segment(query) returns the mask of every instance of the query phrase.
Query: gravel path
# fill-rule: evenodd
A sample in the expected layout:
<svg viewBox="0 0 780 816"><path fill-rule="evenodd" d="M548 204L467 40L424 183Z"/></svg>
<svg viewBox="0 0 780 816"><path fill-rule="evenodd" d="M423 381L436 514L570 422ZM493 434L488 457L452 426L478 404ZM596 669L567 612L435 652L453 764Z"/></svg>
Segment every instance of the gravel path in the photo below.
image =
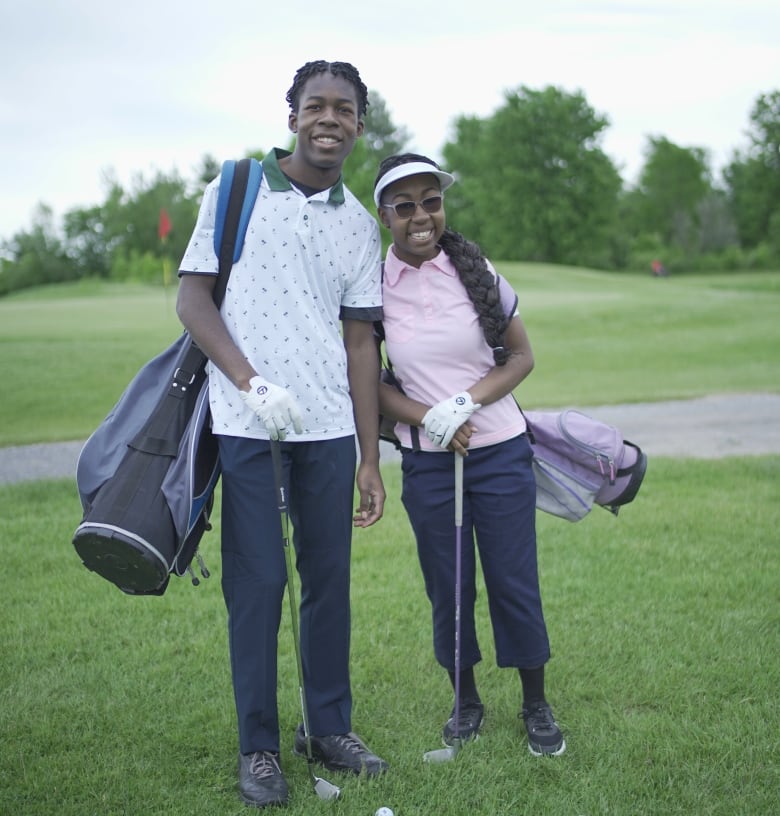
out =
<svg viewBox="0 0 780 816"><path fill-rule="evenodd" d="M695 399L667 402L585 407L580 409L586 413L619 428L625 437L641 446L649 456L673 456L707 459L743 455L780 454L780 394L750 393L718 395ZM0 484L54 478L75 477L76 462L84 441L0 448ZM388 461L398 460L398 455L391 445L382 443L382 459Z"/></svg>

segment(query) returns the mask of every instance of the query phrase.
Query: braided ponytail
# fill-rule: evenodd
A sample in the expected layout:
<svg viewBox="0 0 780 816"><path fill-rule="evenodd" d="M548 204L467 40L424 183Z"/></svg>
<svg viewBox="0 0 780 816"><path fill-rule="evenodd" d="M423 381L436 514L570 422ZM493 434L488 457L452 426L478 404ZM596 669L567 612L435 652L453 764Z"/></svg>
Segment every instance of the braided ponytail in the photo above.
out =
<svg viewBox="0 0 780 816"><path fill-rule="evenodd" d="M485 258L478 245L452 229L446 228L440 240L439 244L452 261L475 309L487 343L492 350L495 364L499 366L505 365L510 355L509 351L504 345L504 337L509 321L502 309L497 280L490 271Z"/></svg>

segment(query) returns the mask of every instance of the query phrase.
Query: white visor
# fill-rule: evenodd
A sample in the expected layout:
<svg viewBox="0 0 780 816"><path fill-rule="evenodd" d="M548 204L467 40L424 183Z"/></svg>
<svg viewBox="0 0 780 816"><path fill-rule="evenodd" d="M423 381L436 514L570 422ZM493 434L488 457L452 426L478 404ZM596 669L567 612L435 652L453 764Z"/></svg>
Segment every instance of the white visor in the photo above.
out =
<svg viewBox="0 0 780 816"><path fill-rule="evenodd" d="M418 161L400 164L389 171L379 179L374 191L374 199L376 206L380 206L381 194L385 188L396 181L413 175L426 174L432 174L439 179L441 192L445 191L455 180L451 174L441 170L430 164Z"/></svg>

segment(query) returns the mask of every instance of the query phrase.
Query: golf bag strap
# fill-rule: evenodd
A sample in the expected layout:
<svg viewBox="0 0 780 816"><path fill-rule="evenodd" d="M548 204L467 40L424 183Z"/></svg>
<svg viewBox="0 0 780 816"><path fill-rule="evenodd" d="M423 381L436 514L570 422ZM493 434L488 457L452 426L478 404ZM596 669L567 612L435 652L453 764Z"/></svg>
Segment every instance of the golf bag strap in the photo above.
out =
<svg viewBox="0 0 780 816"><path fill-rule="evenodd" d="M215 303L219 308L223 300L232 266L240 257L243 246L243 240L259 188L262 175L262 167L256 159L245 158L238 161L230 160L224 162L219 191L215 229L215 247L219 259L218 274L213 295ZM224 221L221 217L224 212Z"/></svg>
<svg viewBox="0 0 780 816"><path fill-rule="evenodd" d="M385 340L385 333L383 323L380 319L379 321L374 321L374 335L380 362L380 366L385 368L390 374L392 384L403 394L405 394L394 374L392 363L386 353L386 348L384 356L382 350L382 344ZM412 450L416 451L420 451L419 434L419 427L415 425L410 425L410 433L412 444ZM383 281L384 275L384 263L381 264L381 276L380 280Z"/></svg>
<svg viewBox="0 0 780 816"><path fill-rule="evenodd" d="M218 308L223 300L237 249L239 257L244 239L238 240L242 220L244 232L255 201L262 172L261 164L253 159L246 158L238 161L229 160L223 164L224 180L229 182L219 193L227 196L227 206L222 208L218 205L218 220L222 210L225 214L224 221L215 226L215 232L219 232L219 269L213 295ZM186 351L173 376L166 396L131 443L130 447L159 455L175 457L178 452L178 444L169 429L178 423L181 401L189 396L191 389L199 387L204 375L206 356L190 337ZM251 202L247 196L248 187L251 191Z"/></svg>

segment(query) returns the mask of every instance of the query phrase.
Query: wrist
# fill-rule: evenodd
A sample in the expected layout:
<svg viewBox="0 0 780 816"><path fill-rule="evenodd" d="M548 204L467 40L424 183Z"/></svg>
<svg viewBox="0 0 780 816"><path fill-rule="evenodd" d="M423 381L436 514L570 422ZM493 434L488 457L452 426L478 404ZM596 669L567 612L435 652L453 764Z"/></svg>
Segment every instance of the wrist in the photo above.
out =
<svg viewBox="0 0 780 816"><path fill-rule="evenodd" d="M234 384L239 391L248 392L254 391L252 381L258 377L257 373L250 369L247 373L241 375L233 380Z"/></svg>

